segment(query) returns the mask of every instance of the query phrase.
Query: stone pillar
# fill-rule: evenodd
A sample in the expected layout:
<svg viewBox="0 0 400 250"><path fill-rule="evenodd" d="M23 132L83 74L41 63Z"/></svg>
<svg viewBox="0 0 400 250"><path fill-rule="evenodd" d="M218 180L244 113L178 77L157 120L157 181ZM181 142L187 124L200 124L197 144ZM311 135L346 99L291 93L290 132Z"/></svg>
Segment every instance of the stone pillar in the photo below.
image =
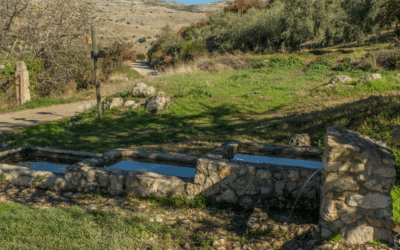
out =
<svg viewBox="0 0 400 250"><path fill-rule="evenodd" d="M395 183L395 158L391 149L387 147L385 142L378 141L338 125L327 127L325 139L325 146L323 158L323 174L319 223L321 227L321 237L328 237L334 232L342 232L344 243L355 244L361 244L374 240L386 240L393 244L394 236L391 230L395 227L392 216L392 203L390 192Z"/></svg>
<svg viewBox="0 0 400 250"><path fill-rule="evenodd" d="M27 67L24 61L20 61L18 62L17 62L15 75L16 83L16 92L18 103L19 105L23 105L26 101L30 100L29 79L29 72L27 71Z"/></svg>

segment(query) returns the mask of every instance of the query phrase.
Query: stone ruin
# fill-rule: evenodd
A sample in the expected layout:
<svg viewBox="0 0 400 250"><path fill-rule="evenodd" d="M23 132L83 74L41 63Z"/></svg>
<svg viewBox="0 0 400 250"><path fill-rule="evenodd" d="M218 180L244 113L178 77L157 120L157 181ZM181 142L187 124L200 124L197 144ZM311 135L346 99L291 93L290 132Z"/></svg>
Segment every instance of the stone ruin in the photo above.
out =
<svg viewBox="0 0 400 250"><path fill-rule="evenodd" d="M134 149L115 149L103 154L99 154L25 146L0 153L0 176L10 181L13 185L22 186L36 185L38 187L55 191L90 192L98 190L114 195L124 192L131 195L139 193L145 196L153 193L156 197L181 195L191 199L200 193L216 201L230 201L238 204L246 209L259 207L257 211L265 209L265 203L288 209L292 208L294 201L308 178L315 173L300 195L297 205L307 209L319 209L320 236L327 239L334 232L341 232L345 243L360 244L374 240L393 240L394 236L391 230L396 226L393 221L392 202L389 194L395 183L395 158L391 149L382 140L375 140L340 126L336 125L327 128L324 149L307 146L278 145L266 143L247 143L233 142L227 143L207 154L182 154ZM195 178L163 175L149 172L108 169L102 167L122 160L125 156L136 161L191 167L196 169ZM315 172L315 169L275 164L247 162L230 160L238 153L317 161L322 161L322 172ZM65 162L69 161L72 165L67 166L65 174L46 171L37 171L29 168L10 165L18 160L25 160L34 156L41 159L59 159ZM293 144L310 144L307 135L298 135L289 140ZM47 176L42 180L37 179L42 175Z"/></svg>

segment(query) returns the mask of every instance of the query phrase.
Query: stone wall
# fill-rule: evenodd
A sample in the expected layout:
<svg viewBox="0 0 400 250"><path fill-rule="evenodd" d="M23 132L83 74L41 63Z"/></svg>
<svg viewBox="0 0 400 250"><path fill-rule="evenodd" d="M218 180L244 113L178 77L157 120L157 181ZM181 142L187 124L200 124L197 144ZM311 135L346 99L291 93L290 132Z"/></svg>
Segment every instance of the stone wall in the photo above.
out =
<svg viewBox="0 0 400 250"><path fill-rule="evenodd" d="M346 243L362 243L374 240L394 240L391 231L394 227L392 216L392 202L389 194L395 183L395 159L392 151L385 143L336 125L328 128L325 140L325 149L281 145L232 142L225 144L206 155L196 154L181 154L133 149L115 149L103 154L84 153L78 154L73 151L46 149L30 146L0 153L0 162L27 159L34 154L41 158L81 160L67 167L65 174L34 170L0 163L0 176L4 176L16 185L32 185L39 175L47 175L47 179L39 181L36 186L57 191L67 191L90 192L98 190L114 195L125 192L129 195L141 194L147 196L153 193L156 197L181 195L191 199L200 193L216 201L229 201L239 204L246 209L254 206L261 198L276 206L290 211L299 192L309 177L315 173L302 192L296 206L311 210L320 209L321 236L327 238L334 232L342 232ZM127 157L136 161L196 168L195 178L188 178L156 174L151 172L131 171L103 168L122 160ZM260 155L317 161L322 160L322 172L309 168L263 163L254 163L231 160L236 153Z"/></svg>
<svg viewBox="0 0 400 250"><path fill-rule="evenodd" d="M344 236L344 242L361 244L375 239L392 241L394 238L391 231L395 226L392 217L392 203L390 192L395 183L396 172L395 167L395 158L391 149L381 142L347 129L341 126L336 125L328 128L325 138L325 147L323 159L323 189L321 193L320 220L320 226L322 226L322 234L327 237L334 231L340 231Z"/></svg>

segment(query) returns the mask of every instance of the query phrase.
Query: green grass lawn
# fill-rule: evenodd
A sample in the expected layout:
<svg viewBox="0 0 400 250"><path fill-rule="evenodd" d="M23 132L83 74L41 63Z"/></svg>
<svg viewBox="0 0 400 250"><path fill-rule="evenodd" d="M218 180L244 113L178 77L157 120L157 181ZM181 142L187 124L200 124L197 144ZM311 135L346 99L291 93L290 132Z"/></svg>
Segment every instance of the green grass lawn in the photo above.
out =
<svg viewBox="0 0 400 250"><path fill-rule="evenodd" d="M115 108L104 111L102 121L98 121L96 108L91 109L77 116L21 129L20 133L11 136L7 141L13 141L9 148L31 144L44 147L102 153L117 148L141 148L174 152L206 154L226 142L236 141L262 143L287 144L291 135L297 133L308 133L319 148L324 148L324 140L327 127L337 124L375 139L383 139L396 155L397 182L390 195L393 201L393 220L400 222L400 176L400 147L392 143L392 128L400 123L400 80L392 77L399 72L380 69L373 71L382 74L382 79L360 84L358 78L373 72L360 70L340 71L333 70L332 65L345 56L358 55L361 48L357 47L353 52L334 50L318 55L308 52L268 56L254 56L254 68L213 73L202 72L169 76L156 79L151 85L159 92L177 95L159 115L153 116L142 108L137 109ZM95 215L84 216L80 209L49 213L46 217L39 212L36 226L43 228L35 233L45 232L53 248L61 245L76 244L70 246L87 246L89 240L95 242L100 249L107 237L123 234L126 223L111 217L104 217L99 223ZM1 240L9 241L12 235L22 235L20 242L24 241L29 242L29 233L22 230L23 225L32 219L34 212L18 205L0 204L1 208L16 211L15 222L18 226L7 228L7 234ZM332 88L325 88L331 77L338 75L347 75L355 80L344 84L337 83ZM60 222L51 225L66 224L52 229L40 224L45 220L56 220ZM89 221L82 227L83 232L77 233L73 238L77 222L85 219ZM389 95L380 100L363 100L372 95ZM0 215L0 225L10 224L13 220ZM130 91L113 95L138 100L130 97ZM142 229L147 232L164 230L162 226L155 228ZM117 245L122 247L130 240L121 236L121 241ZM106 235L100 236L99 228L109 227ZM320 110L314 117L305 115L312 110ZM54 235L67 235L55 241ZM110 226L111 221L115 221L115 228ZM75 219L68 222L68 216ZM266 58L271 61L263 63Z"/></svg>

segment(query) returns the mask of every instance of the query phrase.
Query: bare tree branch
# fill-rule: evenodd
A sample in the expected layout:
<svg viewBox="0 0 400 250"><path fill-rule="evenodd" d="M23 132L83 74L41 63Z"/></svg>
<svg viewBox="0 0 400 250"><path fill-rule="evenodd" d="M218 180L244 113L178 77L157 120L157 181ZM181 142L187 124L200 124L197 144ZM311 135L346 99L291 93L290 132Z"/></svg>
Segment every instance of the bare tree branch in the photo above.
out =
<svg viewBox="0 0 400 250"><path fill-rule="evenodd" d="M69 0L66 2L63 0L39 0L38 4L31 0L0 0L0 54L2 54L12 62L12 54L15 58L19 58L27 52L31 53L42 60L45 65L46 71L50 76L52 80L48 80L42 73L41 91L44 93L50 93L61 86L75 79L82 63L88 63L90 59L86 57L82 50L83 46L83 37L90 36L90 24L99 25L99 21L96 21L95 10L96 6L93 0ZM18 42L22 44L16 47Z"/></svg>

